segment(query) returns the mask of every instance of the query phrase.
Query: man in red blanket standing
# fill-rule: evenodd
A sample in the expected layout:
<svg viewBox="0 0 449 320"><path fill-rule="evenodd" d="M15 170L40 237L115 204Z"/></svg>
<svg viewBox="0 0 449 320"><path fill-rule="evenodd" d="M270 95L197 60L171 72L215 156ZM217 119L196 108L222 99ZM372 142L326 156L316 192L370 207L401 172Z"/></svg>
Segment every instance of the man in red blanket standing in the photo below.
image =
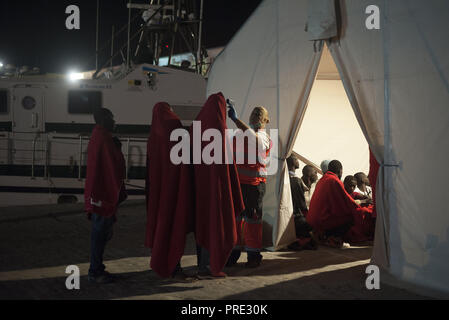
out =
<svg viewBox="0 0 449 320"><path fill-rule="evenodd" d="M108 283L113 281L113 276L106 271L103 262L103 255L106 244L112 237L112 227L116 220L116 214L118 206L127 197L124 185L125 169L125 161L121 150L121 146L120 142L117 138L113 138L111 134L115 127L114 117L111 111L107 109L101 108L94 111L94 117L96 124L91 137L88 147L87 172L84 195L85 199L85 210L92 223L91 246L91 262L88 275L88 279L90 283Z"/></svg>
<svg viewBox="0 0 449 320"><path fill-rule="evenodd" d="M229 104L229 116L234 122L238 128L242 130L247 139L243 145L243 151L241 143L236 143L236 152L237 166L245 209L241 215L237 218L238 242L237 246L232 252L227 264L228 267L236 264L241 254L241 249L246 248L248 260L244 267L251 268L256 268L261 264L262 258L261 252L262 246L262 237L263 221L262 217L263 205L263 199L265 194L266 172L266 166L272 144L269 136L264 129L269 122L269 115L267 110L262 106L254 108L250 116L250 127L238 118L236 112L233 106ZM237 160L243 154L243 163ZM251 162L251 157L255 160Z"/></svg>
<svg viewBox="0 0 449 320"><path fill-rule="evenodd" d="M215 139L220 140L219 148L214 149L214 155L220 154L220 161L205 164L202 160L193 165L195 196L195 234L197 245L202 249L198 249L199 276L223 277L227 275L222 271L230 254L237 241L236 218L243 210L244 206L238 178L237 168L234 162L228 164L226 145L226 103L222 92L210 96L197 117L191 130L191 136L195 137L195 125L200 124L200 136L212 131L218 133ZM193 158L201 154L203 149L203 161L205 148L210 143L203 138L198 145L201 148L199 152L195 152L196 148L193 144ZM192 143L196 143L193 137ZM210 269L206 268L209 263Z"/></svg>
<svg viewBox="0 0 449 320"><path fill-rule="evenodd" d="M156 104L153 109L153 115L150 134L147 145L147 174L146 185L147 219L145 245L151 249L151 269L164 278L172 277L182 281L189 281L194 279L188 277L183 273L180 262L185 248L187 234L194 230L194 223L195 219L193 201L194 194L192 188L193 179L189 165L182 163L175 164L171 159L171 151L176 143L170 139L172 133L183 127L181 121L169 104L162 102Z"/></svg>

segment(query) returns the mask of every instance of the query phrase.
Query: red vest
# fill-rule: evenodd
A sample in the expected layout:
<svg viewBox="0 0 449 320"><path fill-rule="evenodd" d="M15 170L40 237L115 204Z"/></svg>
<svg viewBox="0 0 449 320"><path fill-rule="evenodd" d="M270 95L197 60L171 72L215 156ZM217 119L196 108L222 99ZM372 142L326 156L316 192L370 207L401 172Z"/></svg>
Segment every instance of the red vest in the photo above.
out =
<svg viewBox="0 0 449 320"><path fill-rule="evenodd" d="M236 158L236 162L239 178L241 184L255 185L259 185L261 182L266 183L266 178L267 174L266 165L269 154L272 147L272 142L270 139L270 145L268 149L264 150L259 150L259 146L258 142L256 148L255 163L248 154L248 142L245 138L244 146L244 150L239 150L235 143L236 139L234 139L234 147ZM244 163L240 164L238 162L238 153L240 153L243 152L244 156Z"/></svg>

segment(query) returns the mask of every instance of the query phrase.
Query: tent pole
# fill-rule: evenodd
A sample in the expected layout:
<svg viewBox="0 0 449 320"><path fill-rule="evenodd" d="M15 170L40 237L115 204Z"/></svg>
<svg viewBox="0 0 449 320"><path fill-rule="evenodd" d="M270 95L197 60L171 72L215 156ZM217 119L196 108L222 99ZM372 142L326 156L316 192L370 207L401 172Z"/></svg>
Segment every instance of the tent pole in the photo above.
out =
<svg viewBox="0 0 449 320"><path fill-rule="evenodd" d="M388 216L383 218L384 224L384 229L385 239L390 239L390 231L384 220L388 217L390 221L389 225L391 226L391 221L392 209L390 192L391 188L391 184L389 172L392 169L388 166L392 163L391 150L391 117L390 94L389 65L389 58L387 45L389 44L389 40L387 26L387 1L385 0L384 1L382 28L384 75L384 146L383 177L384 187L383 185L384 209L388 212ZM388 265L390 265L390 252L388 244L386 242L386 252Z"/></svg>

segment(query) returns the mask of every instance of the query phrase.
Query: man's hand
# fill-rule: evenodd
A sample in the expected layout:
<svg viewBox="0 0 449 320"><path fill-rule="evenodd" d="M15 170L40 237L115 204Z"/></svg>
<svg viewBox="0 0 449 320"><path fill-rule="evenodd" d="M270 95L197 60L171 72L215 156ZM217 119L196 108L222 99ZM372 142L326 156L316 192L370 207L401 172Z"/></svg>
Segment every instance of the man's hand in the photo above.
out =
<svg viewBox="0 0 449 320"><path fill-rule="evenodd" d="M236 121L238 119L237 114L232 102L228 99L226 100L227 104L228 108L229 108L228 115L231 120Z"/></svg>

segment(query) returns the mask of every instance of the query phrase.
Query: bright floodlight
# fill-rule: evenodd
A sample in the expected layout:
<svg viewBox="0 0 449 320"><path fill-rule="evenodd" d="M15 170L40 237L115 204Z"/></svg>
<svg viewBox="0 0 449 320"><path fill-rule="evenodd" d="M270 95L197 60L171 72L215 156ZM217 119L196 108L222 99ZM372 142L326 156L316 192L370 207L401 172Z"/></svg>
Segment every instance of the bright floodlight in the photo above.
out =
<svg viewBox="0 0 449 320"><path fill-rule="evenodd" d="M2 62L0 62L0 68L2 68L4 66Z"/></svg>
<svg viewBox="0 0 449 320"><path fill-rule="evenodd" d="M70 72L68 75L68 79L71 81L75 81L84 79L84 75L81 73L74 72Z"/></svg>

